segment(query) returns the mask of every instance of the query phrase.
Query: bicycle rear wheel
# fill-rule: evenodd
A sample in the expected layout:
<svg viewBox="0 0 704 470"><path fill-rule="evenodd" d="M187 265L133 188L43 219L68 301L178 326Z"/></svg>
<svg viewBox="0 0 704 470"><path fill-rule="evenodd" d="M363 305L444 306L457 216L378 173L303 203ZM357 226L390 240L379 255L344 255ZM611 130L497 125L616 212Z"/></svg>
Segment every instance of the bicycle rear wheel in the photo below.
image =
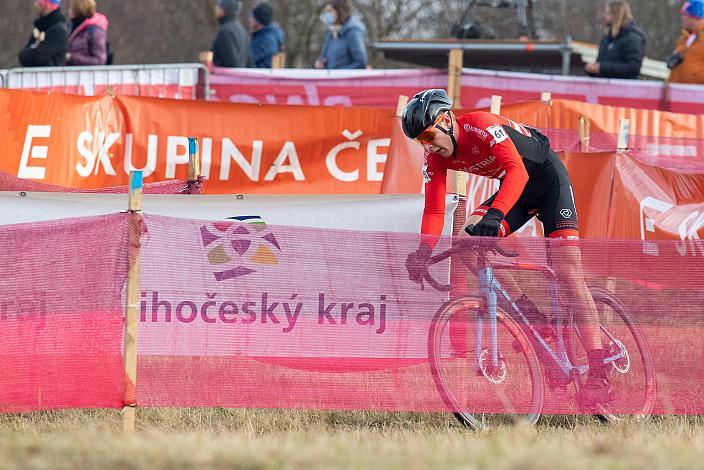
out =
<svg viewBox="0 0 704 470"><path fill-rule="evenodd" d="M656 397L656 381L653 360L647 345L646 338L630 312L626 308L612 293L605 289L597 287L590 287L590 292L597 308L603 344L613 355L620 351L625 351L625 356L612 362L609 377L614 393L614 400L608 405L598 405L594 411L603 419L609 422L621 422L625 420L641 420L649 416L653 409ZM571 319L572 326L569 330L567 349L574 365L588 364L586 353L579 339L579 332ZM583 374L574 381L577 391L586 378L587 374Z"/></svg>
<svg viewBox="0 0 704 470"><path fill-rule="evenodd" d="M490 352L489 325L482 311L482 301L476 296L447 301L436 313L429 332L428 343L429 362L434 381L444 401L462 424L474 429L479 429L514 424L520 420L533 425L539 418L544 396L540 363L526 334L504 310L497 308L498 364L493 363ZM479 362L477 358L477 331L483 331ZM478 328L478 318L483 318L483 328Z"/></svg>

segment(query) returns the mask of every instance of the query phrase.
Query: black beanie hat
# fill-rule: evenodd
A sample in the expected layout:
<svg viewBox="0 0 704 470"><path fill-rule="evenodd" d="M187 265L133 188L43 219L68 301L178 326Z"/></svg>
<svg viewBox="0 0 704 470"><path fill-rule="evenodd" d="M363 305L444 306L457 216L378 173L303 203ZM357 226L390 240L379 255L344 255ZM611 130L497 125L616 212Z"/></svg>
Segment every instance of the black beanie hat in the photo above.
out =
<svg viewBox="0 0 704 470"><path fill-rule="evenodd" d="M265 26L269 25L273 19L273 10L272 6L266 3L261 3L252 10L252 16L261 24Z"/></svg>
<svg viewBox="0 0 704 470"><path fill-rule="evenodd" d="M225 11L228 16L237 16L239 9L239 0L218 0L218 5Z"/></svg>

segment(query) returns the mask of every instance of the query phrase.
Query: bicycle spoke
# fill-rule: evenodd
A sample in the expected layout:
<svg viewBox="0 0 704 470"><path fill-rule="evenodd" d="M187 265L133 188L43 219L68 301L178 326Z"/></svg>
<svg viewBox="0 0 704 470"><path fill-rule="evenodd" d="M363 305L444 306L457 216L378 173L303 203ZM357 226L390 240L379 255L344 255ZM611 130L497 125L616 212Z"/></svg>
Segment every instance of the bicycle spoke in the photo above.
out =
<svg viewBox="0 0 704 470"><path fill-rule="evenodd" d="M475 428L506 425L519 420L535 421L542 405L542 386L539 364L522 331L504 313L500 313L498 327L498 363L493 365L491 352L486 345L477 357L476 345L477 325L475 319L479 313L477 309L468 308L465 303L464 308L452 308L452 305L437 314L429 340L431 363L436 384L446 402L453 412L459 414L462 421ZM488 338L484 337L483 344L489 344Z"/></svg>

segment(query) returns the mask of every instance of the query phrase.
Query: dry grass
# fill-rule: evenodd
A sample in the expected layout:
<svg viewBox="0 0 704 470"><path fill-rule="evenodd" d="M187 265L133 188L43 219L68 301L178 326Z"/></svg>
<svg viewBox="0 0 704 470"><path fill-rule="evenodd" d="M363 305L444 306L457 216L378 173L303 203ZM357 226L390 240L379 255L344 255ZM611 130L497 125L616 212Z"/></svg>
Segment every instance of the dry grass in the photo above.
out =
<svg viewBox="0 0 704 470"><path fill-rule="evenodd" d="M66 469L71 468L235 468L251 469L272 468L471 468L568 468L572 469L613 468L697 468L704 459L704 420L700 417L671 417L652 419L645 423L616 426L601 424L587 417L553 417L545 419L535 428L519 427L497 429L483 433L472 433L458 426L449 415L363 412L312 412L249 410L160 409L139 411L140 432L127 438L119 432L119 413L112 411L66 411L0 416L0 468Z"/></svg>

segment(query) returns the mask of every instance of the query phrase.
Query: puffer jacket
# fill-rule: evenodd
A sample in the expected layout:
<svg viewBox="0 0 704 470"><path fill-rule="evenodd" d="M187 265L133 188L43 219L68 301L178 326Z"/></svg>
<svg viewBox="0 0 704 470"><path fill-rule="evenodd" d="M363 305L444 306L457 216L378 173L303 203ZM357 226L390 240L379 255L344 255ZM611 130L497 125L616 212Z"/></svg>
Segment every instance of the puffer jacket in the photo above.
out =
<svg viewBox="0 0 704 470"><path fill-rule="evenodd" d="M105 65L107 62L107 32L109 23L107 18L102 13L96 13L91 17L86 19L70 34L68 50L70 56L66 63L68 65Z"/></svg>
<svg viewBox="0 0 704 470"><path fill-rule="evenodd" d="M603 38L600 44L597 61L600 65L600 70L599 77L606 78L637 79L639 75L641 66L644 58L646 38L644 33L634 22L630 22L622 27L620 32L616 37L612 37L607 33Z"/></svg>

